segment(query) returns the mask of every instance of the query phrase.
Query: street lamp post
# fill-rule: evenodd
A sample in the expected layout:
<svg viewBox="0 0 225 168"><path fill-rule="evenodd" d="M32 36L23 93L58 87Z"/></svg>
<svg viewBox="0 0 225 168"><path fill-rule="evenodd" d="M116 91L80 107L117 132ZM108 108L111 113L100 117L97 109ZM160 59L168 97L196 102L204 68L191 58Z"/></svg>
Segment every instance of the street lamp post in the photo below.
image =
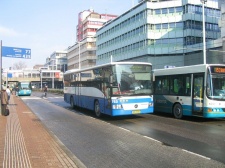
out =
<svg viewBox="0 0 225 168"><path fill-rule="evenodd" d="M208 0L201 0L202 4L202 13L203 17L202 15L202 20L203 24L202 22L203 28L203 64L206 64L206 41L205 32L206 34L205 29L205 12L204 8L205 4L207 1Z"/></svg>
<svg viewBox="0 0 225 168"><path fill-rule="evenodd" d="M41 91L42 89L42 71L40 69L40 73L41 85Z"/></svg>
<svg viewBox="0 0 225 168"><path fill-rule="evenodd" d="M0 93L2 90L2 40L0 40L0 85L1 83L0 89ZM2 107L0 103L0 112L2 115ZM1 93L0 95L1 97Z"/></svg>
<svg viewBox="0 0 225 168"><path fill-rule="evenodd" d="M53 71L52 78L52 89L54 89L54 81L55 73Z"/></svg>

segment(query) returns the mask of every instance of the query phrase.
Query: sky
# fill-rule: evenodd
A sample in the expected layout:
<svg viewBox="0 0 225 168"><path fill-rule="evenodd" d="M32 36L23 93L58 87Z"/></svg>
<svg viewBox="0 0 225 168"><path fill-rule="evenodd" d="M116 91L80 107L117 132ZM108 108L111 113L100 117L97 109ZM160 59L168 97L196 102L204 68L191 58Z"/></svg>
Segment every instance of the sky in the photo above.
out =
<svg viewBox="0 0 225 168"><path fill-rule="evenodd" d="M91 8L96 12L100 14L106 13L111 14L118 15L122 14L137 4L138 0L0 0L0 39L2 42L2 46L24 48L31 49L31 59L14 58L2 57L2 68L7 69L20 62L24 63L29 68L33 68L34 65L39 64L43 64L46 62L46 58L50 56L55 51L59 51L64 50L75 43L76 39L76 29L78 17L78 13Z"/></svg>

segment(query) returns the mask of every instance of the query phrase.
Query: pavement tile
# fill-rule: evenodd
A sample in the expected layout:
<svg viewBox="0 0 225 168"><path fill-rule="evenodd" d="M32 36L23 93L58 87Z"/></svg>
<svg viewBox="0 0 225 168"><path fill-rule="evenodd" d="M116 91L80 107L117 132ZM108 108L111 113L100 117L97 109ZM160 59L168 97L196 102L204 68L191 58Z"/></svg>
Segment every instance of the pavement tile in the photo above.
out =
<svg viewBox="0 0 225 168"><path fill-rule="evenodd" d="M19 97L12 95L10 99L9 107L10 115L8 116L0 116L0 168L8 168L12 167L22 168L26 167L37 168L43 167L53 168L62 167L64 168L69 167L73 168L80 167L86 167L84 166L80 166L74 161L73 156L69 156L66 151L63 150L62 144L57 142L56 138L50 133L37 117L23 102ZM23 155L22 161L19 160L21 156L18 155ZM13 153L13 158L8 156L12 156Z"/></svg>

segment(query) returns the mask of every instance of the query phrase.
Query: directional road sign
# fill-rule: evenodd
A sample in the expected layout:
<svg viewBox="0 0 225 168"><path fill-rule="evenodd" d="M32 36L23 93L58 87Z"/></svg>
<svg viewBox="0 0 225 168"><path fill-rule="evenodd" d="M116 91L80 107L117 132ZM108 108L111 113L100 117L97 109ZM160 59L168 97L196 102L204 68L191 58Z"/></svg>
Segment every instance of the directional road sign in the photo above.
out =
<svg viewBox="0 0 225 168"><path fill-rule="evenodd" d="M19 58L27 59L31 59L31 49L23 48L10 47L2 46L2 57L6 57Z"/></svg>

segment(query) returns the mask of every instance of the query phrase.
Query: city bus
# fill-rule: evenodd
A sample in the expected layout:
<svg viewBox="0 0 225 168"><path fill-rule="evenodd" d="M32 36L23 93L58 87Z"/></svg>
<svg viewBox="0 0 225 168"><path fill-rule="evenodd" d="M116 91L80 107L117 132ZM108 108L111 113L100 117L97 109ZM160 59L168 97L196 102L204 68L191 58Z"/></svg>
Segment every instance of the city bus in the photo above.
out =
<svg viewBox="0 0 225 168"><path fill-rule="evenodd" d="M103 114L111 116L118 116L127 115L142 114L153 113L153 99L152 66L150 63L136 62L112 62L110 63L80 70L69 70L64 73L64 101L68 103L73 107L79 107L88 109L94 111L96 116L99 117Z"/></svg>
<svg viewBox="0 0 225 168"><path fill-rule="evenodd" d="M225 118L225 65L219 64L201 64L203 65L198 65L179 67L164 69L158 69L154 70L154 108L155 112L162 112L169 113L173 114L175 118L180 119L184 116L197 116L205 118Z"/></svg>
<svg viewBox="0 0 225 168"><path fill-rule="evenodd" d="M18 96L30 96L32 92L31 82L29 81L19 81L18 84L18 94L17 92Z"/></svg>

